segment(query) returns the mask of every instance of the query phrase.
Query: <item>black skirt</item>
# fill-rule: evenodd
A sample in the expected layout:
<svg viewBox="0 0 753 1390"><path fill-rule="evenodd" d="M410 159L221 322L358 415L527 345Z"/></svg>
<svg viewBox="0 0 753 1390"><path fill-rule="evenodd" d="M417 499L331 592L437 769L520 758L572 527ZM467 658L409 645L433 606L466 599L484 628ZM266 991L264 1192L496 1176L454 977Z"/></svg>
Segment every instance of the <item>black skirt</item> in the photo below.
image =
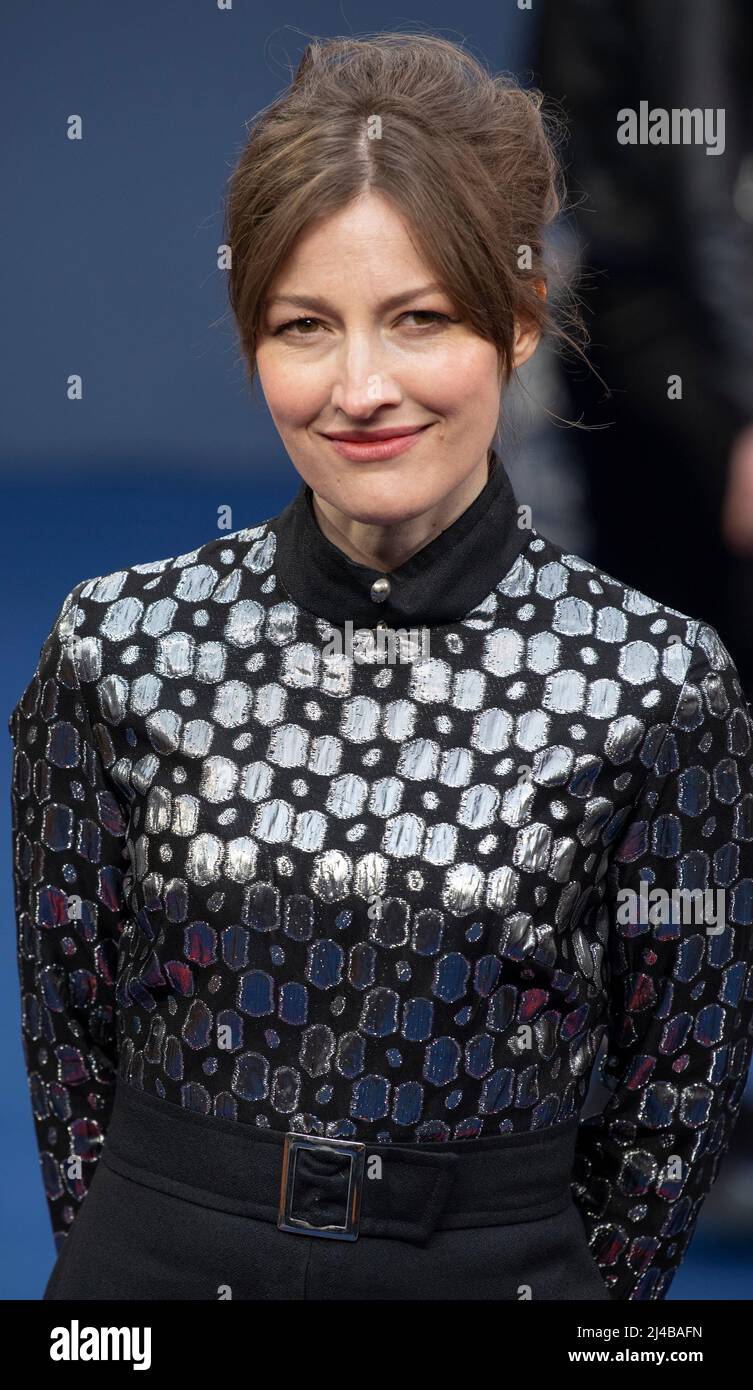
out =
<svg viewBox="0 0 753 1390"><path fill-rule="evenodd" d="M355 1182L348 1147L296 1134L295 1160L283 1171L283 1135L183 1109L119 1082L107 1137L87 1194L61 1250L42 1297L46 1300L504 1300L610 1300L610 1295L587 1243L584 1225L570 1193L570 1168L577 1121L531 1133L439 1144L365 1146L363 1175ZM286 1215L297 1227L287 1231L278 1225L281 1191L287 1199Z"/></svg>

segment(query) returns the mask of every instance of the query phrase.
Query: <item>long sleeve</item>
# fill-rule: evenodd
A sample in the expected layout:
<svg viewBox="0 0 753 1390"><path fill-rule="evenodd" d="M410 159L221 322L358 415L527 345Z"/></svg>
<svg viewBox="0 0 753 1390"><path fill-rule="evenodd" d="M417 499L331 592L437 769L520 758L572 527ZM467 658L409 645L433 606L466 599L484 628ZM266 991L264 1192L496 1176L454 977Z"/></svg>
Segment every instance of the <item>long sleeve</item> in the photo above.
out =
<svg viewBox="0 0 753 1390"><path fill-rule="evenodd" d="M610 863L602 911L607 921L608 1049L601 1078L612 1092L602 1112L579 1125L572 1191L587 1230L591 1250L614 1299L663 1299L690 1241L703 1202L717 1175L742 1099L753 1041L753 724L732 660L714 628L698 623L690 662L674 713ZM673 889L702 890L693 900L671 897Z"/></svg>
<svg viewBox="0 0 753 1390"><path fill-rule="evenodd" d="M127 817L125 799L108 777L95 733L106 744L107 734L86 706L94 691L80 680L79 638L74 630L81 613L76 601L85 580L69 593L40 652L38 668L8 719L13 744L12 807L13 871L24 1050L43 1179L57 1248L67 1232L93 1177L114 1095L117 1043L114 999L119 938L124 914L122 885Z"/></svg>

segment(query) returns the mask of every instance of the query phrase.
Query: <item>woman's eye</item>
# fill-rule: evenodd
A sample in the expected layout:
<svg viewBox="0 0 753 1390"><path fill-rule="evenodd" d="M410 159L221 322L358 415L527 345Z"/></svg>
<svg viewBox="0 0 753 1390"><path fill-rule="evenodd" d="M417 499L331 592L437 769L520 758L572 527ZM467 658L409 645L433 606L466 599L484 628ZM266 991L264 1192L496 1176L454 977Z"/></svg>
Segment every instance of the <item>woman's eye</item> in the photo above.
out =
<svg viewBox="0 0 753 1390"><path fill-rule="evenodd" d="M275 330L273 335L277 336L301 324L317 324L318 320L305 316L287 322L283 324ZM300 336L310 336L310 334L305 333Z"/></svg>
<svg viewBox="0 0 753 1390"><path fill-rule="evenodd" d="M406 311L405 317L424 318L432 321L436 323L447 323L454 322L447 315L434 311L416 310L418 311Z"/></svg>
<svg viewBox="0 0 753 1390"><path fill-rule="evenodd" d="M302 316L286 322L273 331L273 337L296 330L292 336L314 336L311 332L300 332L302 325L312 325L315 332L321 321L309 316ZM415 325L420 328L456 322L448 316L436 311L417 310L413 311L406 311L400 318L405 319L411 317L428 321L423 324Z"/></svg>

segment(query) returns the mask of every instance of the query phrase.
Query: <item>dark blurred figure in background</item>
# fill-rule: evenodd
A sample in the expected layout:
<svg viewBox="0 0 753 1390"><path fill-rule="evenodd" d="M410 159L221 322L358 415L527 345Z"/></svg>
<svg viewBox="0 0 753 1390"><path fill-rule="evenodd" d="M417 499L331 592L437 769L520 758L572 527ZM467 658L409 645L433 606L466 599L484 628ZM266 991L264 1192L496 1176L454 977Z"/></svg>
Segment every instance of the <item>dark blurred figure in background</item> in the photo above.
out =
<svg viewBox="0 0 753 1390"><path fill-rule="evenodd" d="M557 0L541 10L534 78L562 107L570 129L570 193L587 273L582 292L591 339L590 357L612 394L608 400L594 376L580 369L567 375L575 416L588 426L613 421L608 430L574 430L571 441L581 450L594 530L593 561L608 572L623 576L649 595L717 626L738 667L747 698L753 700L753 16L749 0ZM638 112L643 101L650 111L701 110L716 131L717 149L702 143L619 143L617 114L626 108ZM682 399L671 399L670 378L681 378Z"/></svg>
<svg viewBox="0 0 753 1390"><path fill-rule="evenodd" d="M570 131L569 194L586 275L581 289L591 341L588 354L610 391L608 400L598 381L582 368L566 373L573 418L588 426L611 422L608 429L571 430L571 442L580 453L593 537L589 558L607 572L631 581L638 589L717 627L737 666L747 699L753 702L753 11L749 0L550 0L540 13L533 81L561 106ZM750 1084L720 1181L708 1204L707 1227L748 1236L753 1232L753 1097ZM642 102L648 112L701 111L718 144L696 143L619 143L618 131L625 108L639 115ZM672 399L671 378L681 379L681 399Z"/></svg>

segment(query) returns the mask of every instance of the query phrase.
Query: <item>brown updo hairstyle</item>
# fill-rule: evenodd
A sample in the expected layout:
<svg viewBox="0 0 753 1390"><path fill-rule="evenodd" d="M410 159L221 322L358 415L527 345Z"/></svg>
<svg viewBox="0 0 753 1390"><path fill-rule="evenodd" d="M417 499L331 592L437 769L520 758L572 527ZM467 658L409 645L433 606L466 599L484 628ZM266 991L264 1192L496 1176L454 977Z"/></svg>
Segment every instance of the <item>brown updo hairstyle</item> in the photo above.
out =
<svg viewBox="0 0 753 1390"><path fill-rule="evenodd" d="M310 221L339 211L369 188L388 199L407 224L417 250L475 331L498 346L501 385L510 378L516 319L536 325L542 334L575 351L582 359L586 334L574 291L544 259L544 229L565 206L565 183L555 149L565 129L557 116L542 113L543 93L521 87L511 75L492 75L474 57L452 41L424 32L385 32L362 38L341 37L308 43L290 87L250 123L251 133L229 182L225 206L225 242L230 246L229 299L238 327L249 380L254 385L257 335L267 293L300 232ZM547 283L547 299L536 293L535 280Z"/></svg>

